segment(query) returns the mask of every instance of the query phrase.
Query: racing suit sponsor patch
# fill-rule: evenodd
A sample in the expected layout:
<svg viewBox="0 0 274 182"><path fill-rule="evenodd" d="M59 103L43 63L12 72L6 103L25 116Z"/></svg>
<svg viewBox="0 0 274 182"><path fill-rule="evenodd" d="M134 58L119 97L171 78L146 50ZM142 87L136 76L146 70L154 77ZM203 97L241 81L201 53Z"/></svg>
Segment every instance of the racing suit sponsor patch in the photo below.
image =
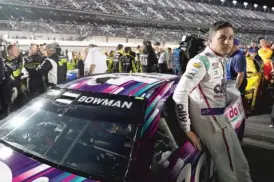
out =
<svg viewBox="0 0 274 182"><path fill-rule="evenodd" d="M199 63L194 63L193 66L194 67L199 69L200 67L201 69L201 64Z"/></svg>
<svg viewBox="0 0 274 182"><path fill-rule="evenodd" d="M187 113L186 112L184 109L183 105L181 104L177 104L177 117L180 122L186 122L187 121L186 118Z"/></svg>

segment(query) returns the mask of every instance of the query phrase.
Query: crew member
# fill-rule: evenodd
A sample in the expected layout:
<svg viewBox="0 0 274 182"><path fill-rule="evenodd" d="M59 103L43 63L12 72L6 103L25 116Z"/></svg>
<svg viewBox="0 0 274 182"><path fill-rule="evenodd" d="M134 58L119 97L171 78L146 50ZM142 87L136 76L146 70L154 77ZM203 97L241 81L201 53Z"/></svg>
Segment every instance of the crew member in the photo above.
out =
<svg viewBox="0 0 274 182"><path fill-rule="evenodd" d="M140 59L141 69L143 73L149 73L156 72L157 68L157 65L158 61L155 53L153 49L150 41L145 41L143 42L144 46L143 53L140 54Z"/></svg>
<svg viewBox="0 0 274 182"><path fill-rule="evenodd" d="M227 104L226 102L227 98L226 91L225 66L224 59L231 51L234 38L234 32L232 26L229 22L220 21L215 23L210 29L209 34L210 45L201 53L196 56L189 61L186 71L182 77L174 93L173 98L176 104L176 110L177 116L182 128L192 143L197 149L201 150L201 140L208 150L216 166L217 175L220 182L251 182L248 163L245 157L234 129L224 116L224 110Z"/></svg>
<svg viewBox="0 0 274 182"><path fill-rule="evenodd" d="M113 71L111 72L116 73L120 72L119 71L119 61L121 57L122 57L124 53L123 49L123 45L121 44L120 43L117 47L116 51L114 55L113 62Z"/></svg>
<svg viewBox="0 0 274 182"><path fill-rule="evenodd" d="M14 93L13 98L14 106L19 107L21 106L23 99L23 93L21 87L22 82L21 78L23 65L22 59L19 59L19 50L17 46L15 45L10 45L7 47L8 57L5 61L5 67L7 76L11 78L13 81Z"/></svg>
<svg viewBox="0 0 274 182"><path fill-rule="evenodd" d="M45 92L45 88L43 82L42 76L37 70L38 66L43 62L43 59L41 55L39 55L38 50L39 48L37 44L31 44L30 49L30 55L26 60L25 58L25 62L24 66L28 73L29 80L28 83L28 87L32 98Z"/></svg>
<svg viewBox="0 0 274 182"><path fill-rule="evenodd" d="M135 63L134 61L134 57L130 55L131 51L130 47L126 47L125 50L125 54L120 58L119 63L119 72L122 73L133 73L131 72L135 73L136 71Z"/></svg>
<svg viewBox="0 0 274 182"><path fill-rule="evenodd" d="M53 44L48 44L47 46L46 44L45 50L47 53L48 58L45 59L37 69L38 72L45 78L44 81L47 88L55 85L59 83L58 81L60 81L59 77L63 77L62 69L58 68L58 57L56 57L56 46Z"/></svg>
<svg viewBox="0 0 274 182"><path fill-rule="evenodd" d="M107 59L107 63L106 61L107 65L107 73L112 73L113 69L113 64L114 54L115 52L114 51L110 51L108 58Z"/></svg>

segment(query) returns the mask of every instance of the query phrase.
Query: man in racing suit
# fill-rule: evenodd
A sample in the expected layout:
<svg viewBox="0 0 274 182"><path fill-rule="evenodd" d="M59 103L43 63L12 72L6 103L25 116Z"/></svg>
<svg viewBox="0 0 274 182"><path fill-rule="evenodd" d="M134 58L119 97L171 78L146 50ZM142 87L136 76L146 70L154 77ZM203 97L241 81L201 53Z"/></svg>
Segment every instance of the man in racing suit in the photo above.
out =
<svg viewBox="0 0 274 182"><path fill-rule="evenodd" d="M248 163L244 155L235 131L225 118L224 113L227 97L226 90L225 69L224 58L231 50L233 42L233 29L231 23L221 21L215 23L211 28L209 33L210 37L210 45L201 53L189 61L186 71L182 77L174 93L173 98L176 104L176 108L177 117L182 128L190 140L197 149L201 149L200 139L208 150L216 166L217 174L220 182L251 182Z"/></svg>
<svg viewBox="0 0 274 182"><path fill-rule="evenodd" d="M117 46L117 49L114 55L113 62L113 68L112 72L114 73L118 73L119 71L119 62L120 58L124 55L123 46L124 45L120 44Z"/></svg>
<svg viewBox="0 0 274 182"><path fill-rule="evenodd" d="M125 50L125 54L120 58L119 63L119 72L122 73L135 73L136 71L135 63L134 61L134 57L130 55L130 51L131 51L129 47L126 47Z"/></svg>

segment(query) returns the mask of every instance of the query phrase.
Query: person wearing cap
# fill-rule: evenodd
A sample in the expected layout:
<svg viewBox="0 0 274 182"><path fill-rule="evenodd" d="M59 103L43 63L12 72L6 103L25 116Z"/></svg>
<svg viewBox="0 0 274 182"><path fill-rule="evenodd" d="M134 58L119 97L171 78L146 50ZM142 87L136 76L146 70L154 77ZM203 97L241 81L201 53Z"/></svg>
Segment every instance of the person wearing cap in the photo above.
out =
<svg viewBox="0 0 274 182"><path fill-rule="evenodd" d="M235 80L236 82L236 86L242 94L244 94L246 86L247 86L246 69L246 59L243 53L239 50L239 46L240 44L239 40L235 38L233 43L234 43L232 50L227 62L226 67L226 75L228 80Z"/></svg>

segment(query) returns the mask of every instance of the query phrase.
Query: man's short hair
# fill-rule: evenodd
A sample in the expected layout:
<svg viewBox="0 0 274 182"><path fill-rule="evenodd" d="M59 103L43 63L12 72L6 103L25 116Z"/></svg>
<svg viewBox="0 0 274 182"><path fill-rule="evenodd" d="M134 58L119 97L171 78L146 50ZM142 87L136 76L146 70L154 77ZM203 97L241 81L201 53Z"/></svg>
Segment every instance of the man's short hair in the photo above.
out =
<svg viewBox="0 0 274 182"><path fill-rule="evenodd" d="M263 37L259 37L258 39L258 43L260 43L261 40L267 40Z"/></svg>
<svg viewBox="0 0 274 182"><path fill-rule="evenodd" d="M53 44L47 44L45 49L48 50L55 51L56 53L57 46Z"/></svg>
<svg viewBox="0 0 274 182"><path fill-rule="evenodd" d="M159 43L161 42L157 42L153 45L158 46L162 45Z"/></svg>
<svg viewBox="0 0 274 182"><path fill-rule="evenodd" d="M9 51L15 46L17 45L11 44L7 46L7 51Z"/></svg>
<svg viewBox="0 0 274 182"><path fill-rule="evenodd" d="M233 30L233 27L231 23L227 21L218 21L216 22L210 27L209 31L209 35L210 37L217 31L224 28L232 28Z"/></svg>
<svg viewBox="0 0 274 182"><path fill-rule="evenodd" d="M118 44L117 49L117 50L121 50L123 47L123 45L122 44Z"/></svg>

